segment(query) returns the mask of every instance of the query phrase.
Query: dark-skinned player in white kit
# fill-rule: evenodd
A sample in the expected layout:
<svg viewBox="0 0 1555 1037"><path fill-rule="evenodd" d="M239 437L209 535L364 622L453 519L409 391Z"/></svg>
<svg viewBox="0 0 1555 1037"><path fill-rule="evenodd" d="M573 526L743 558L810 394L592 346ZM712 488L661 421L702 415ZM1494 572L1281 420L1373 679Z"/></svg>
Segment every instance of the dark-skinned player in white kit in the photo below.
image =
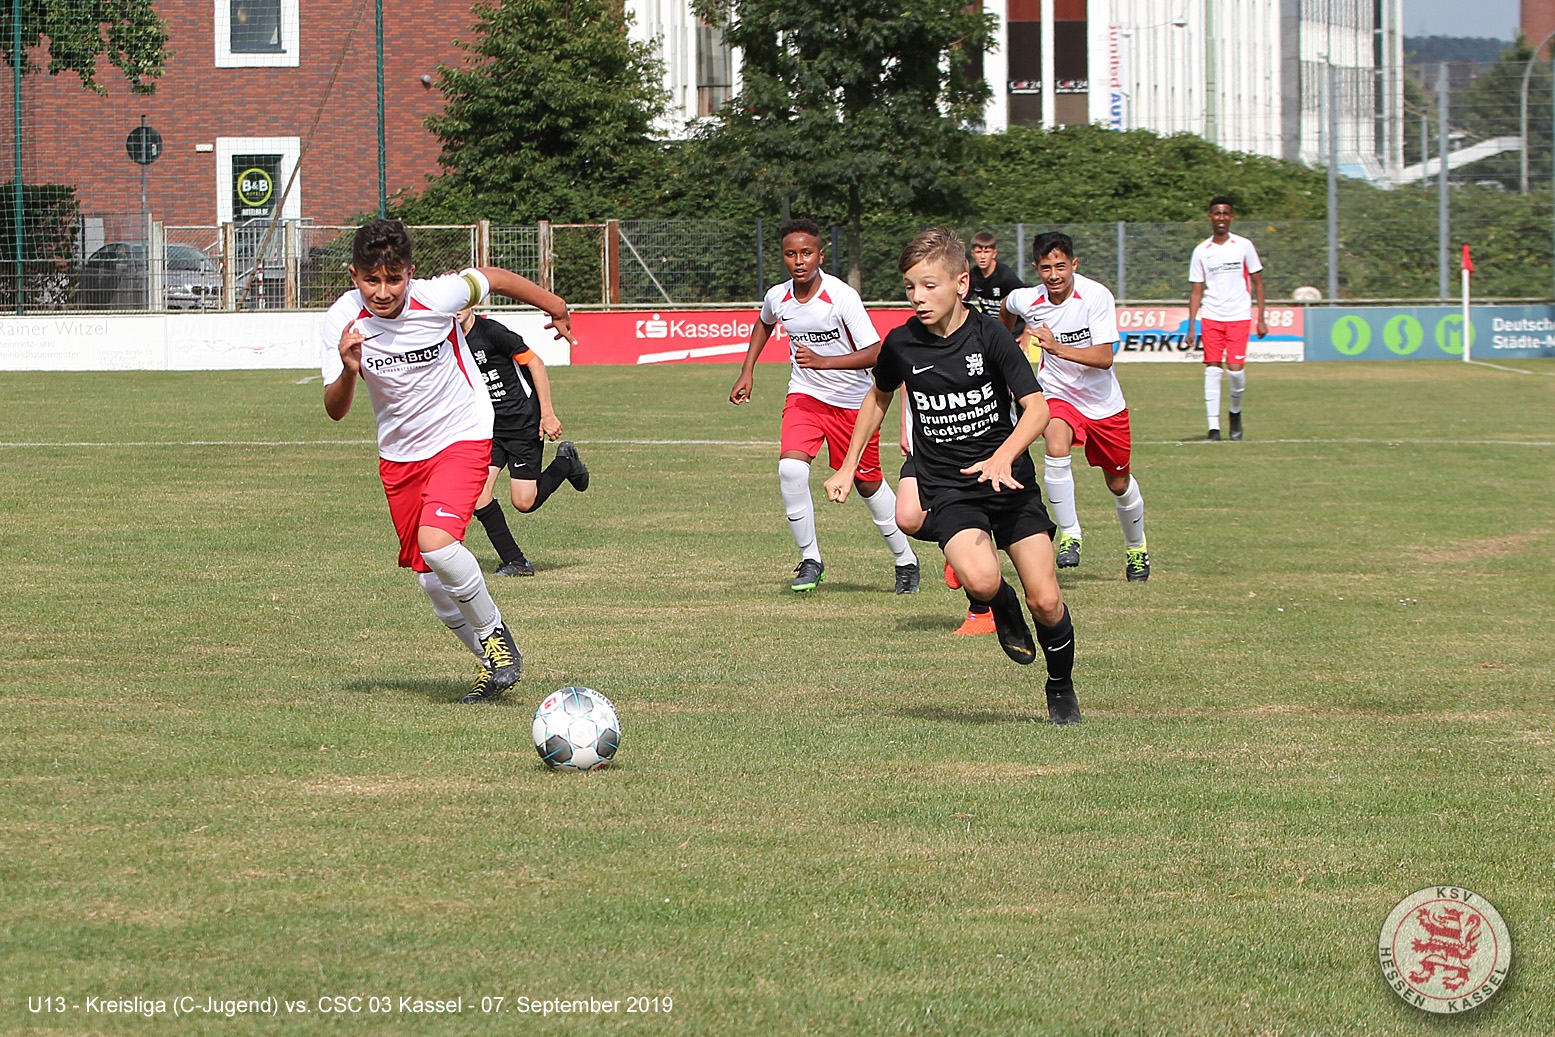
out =
<svg viewBox="0 0 1555 1037"><path fill-rule="evenodd" d="M1046 427L1050 414L1031 367L1004 324L965 305L969 276L964 244L952 230L931 229L916 236L898 261L914 316L886 337L874 369L874 384L862 402L846 458L825 485L829 500L843 502L851 489L855 468L900 388L912 401L913 447L921 498L934 517L939 542L961 585L976 599L991 605L999 643L1013 662L1030 664L1040 643L1048 672L1045 689L1050 721L1058 725L1080 722L1081 714L1072 679L1076 634L1058 584L1052 542L1055 527L1044 507L1029 449ZM1014 565L1036 625L1036 643L1022 611L1021 596L1003 579L998 551L1003 549Z"/></svg>

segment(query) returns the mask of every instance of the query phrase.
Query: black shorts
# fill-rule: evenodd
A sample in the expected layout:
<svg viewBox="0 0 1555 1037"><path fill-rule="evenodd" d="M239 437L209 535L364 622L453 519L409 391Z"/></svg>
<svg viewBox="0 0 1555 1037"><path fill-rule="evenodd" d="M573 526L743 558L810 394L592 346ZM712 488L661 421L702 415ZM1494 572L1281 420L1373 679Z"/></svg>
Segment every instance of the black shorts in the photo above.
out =
<svg viewBox="0 0 1555 1037"><path fill-rule="evenodd" d="M991 534L998 549L1008 550L1010 546L1028 537L1039 534L1053 535L1056 529L1045 508L1040 493L1034 489L1007 491L981 498L952 500L935 506L933 512L939 546L943 549L954 536L965 529L980 529Z"/></svg>
<svg viewBox="0 0 1555 1037"><path fill-rule="evenodd" d="M900 470L899 479L916 479L916 472L914 460L910 454L904 461Z"/></svg>
<svg viewBox="0 0 1555 1037"><path fill-rule="evenodd" d="M493 437L490 465L496 468L508 467L512 479L537 480L541 472L544 446L537 427L532 434L514 434L498 433Z"/></svg>

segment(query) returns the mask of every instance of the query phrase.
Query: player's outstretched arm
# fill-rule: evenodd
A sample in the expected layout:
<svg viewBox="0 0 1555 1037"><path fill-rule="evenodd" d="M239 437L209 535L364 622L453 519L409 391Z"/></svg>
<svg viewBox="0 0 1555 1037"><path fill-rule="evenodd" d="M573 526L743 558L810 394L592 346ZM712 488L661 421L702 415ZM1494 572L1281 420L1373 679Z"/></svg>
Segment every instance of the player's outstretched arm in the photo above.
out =
<svg viewBox="0 0 1555 1037"><path fill-rule="evenodd" d="M1021 489L1026 488L1012 476L1012 467L1015 459L1041 437L1050 419L1050 413L1044 397L1038 392L1021 397L1018 403L1023 410L1020 418L1012 432L989 458L961 470L962 474L978 475L978 481L989 483L996 492L1004 488Z"/></svg>
<svg viewBox="0 0 1555 1037"><path fill-rule="evenodd" d="M1268 328L1265 316L1266 304L1265 287L1261 272L1251 272L1249 277L1255 291L1258 314L1255 329L1257 337L1263 339L1268 333Z"/></svg>
<svg viewBox="0 0 1555 1037"><path fill-rule="evenodd" d="M354 321L343 330L338 346L339 353L344 369L339 377L324 388L324 403L326 412L332 420L340 421L349 413L354 397L355 384L361 370L361 348L365 338Z"/></svg>
<svg viewBox="0 0 1555 1037"><path fill-rule="evenodd" d="M753 326L750 339L750 344L739 375L730 393L730 402L739 405L750 400L753 387L753 378L755 365L772 332L774 325L769 325L758 319Z"/></svg>
<svg viewBox="0 0 1555 1037"><path fill-rule="evenodd" d="M802 344L795 347L795 363L802 368L821 370L857 370L873 368L878 358L881 344L877 341L874 345L842 355L822 355Z"/></svg>
<svg viewBox="0 0 1555 1037"><path fill-rule="evenodd" d="M493 293L505 296L521 303L534 306L548 314L553 319L545 327L554 330L556 338L575 346L577 342L570 329L570 314L565 300L525 277L502 268L490 267L479 267L478 271L486 277Z"/></svg>
<svg viewBox="0 0 1555 1037"><path fill-rule="evenodd" d="M530 350L524 362L535 388L541 414L539 428L541 437L553 441L559 438L563 427L554 410L546 365L534 351Z"/></svg>
<svg viewBox="0 0 1555 1037"><path fill-rule="evenodd" d="M847 453L840 467L824 484L829 501L840 503L846 500L853 485L854 478L863 453L872 436L880 429L894 395L873 385L866 395L860 407Z"/></svg>

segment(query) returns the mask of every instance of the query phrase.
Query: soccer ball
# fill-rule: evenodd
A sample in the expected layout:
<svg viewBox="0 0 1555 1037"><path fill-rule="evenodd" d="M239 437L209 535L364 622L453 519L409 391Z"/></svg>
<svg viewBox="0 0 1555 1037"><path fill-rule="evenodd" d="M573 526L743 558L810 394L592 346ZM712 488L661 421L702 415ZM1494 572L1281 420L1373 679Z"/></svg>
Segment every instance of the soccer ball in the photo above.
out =
<svg viewBox="0 0 1555 1037"><path fill-rule="evenodd" d="M549 695L536 708L532 728L533 741L542 760L551 768L586 771L604 767L616 753L620 740L620 725L615 708L608 698L594 690L579 686L567 686Z"/></svg>

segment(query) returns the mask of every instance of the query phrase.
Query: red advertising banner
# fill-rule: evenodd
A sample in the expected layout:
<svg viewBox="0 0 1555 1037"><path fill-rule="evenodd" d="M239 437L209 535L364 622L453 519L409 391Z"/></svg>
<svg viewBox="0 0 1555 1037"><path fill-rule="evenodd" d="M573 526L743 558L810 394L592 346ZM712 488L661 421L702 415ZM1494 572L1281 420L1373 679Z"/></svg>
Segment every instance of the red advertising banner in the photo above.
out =
<svg viewBox="0 0 1555 1037"><path fill-rule="evenodd" d="M753 308L736 310L660 311L586 311L573 313L572 328L579 344L571 351L571 364L655 364L697 362L737 362L743 359L759 311ZM885 308L869 310L872 322L882 337L912 316L908 308ZM780 325L775 328L759 359L764 362L789 362L790 349L786 333Z"/></svg>

